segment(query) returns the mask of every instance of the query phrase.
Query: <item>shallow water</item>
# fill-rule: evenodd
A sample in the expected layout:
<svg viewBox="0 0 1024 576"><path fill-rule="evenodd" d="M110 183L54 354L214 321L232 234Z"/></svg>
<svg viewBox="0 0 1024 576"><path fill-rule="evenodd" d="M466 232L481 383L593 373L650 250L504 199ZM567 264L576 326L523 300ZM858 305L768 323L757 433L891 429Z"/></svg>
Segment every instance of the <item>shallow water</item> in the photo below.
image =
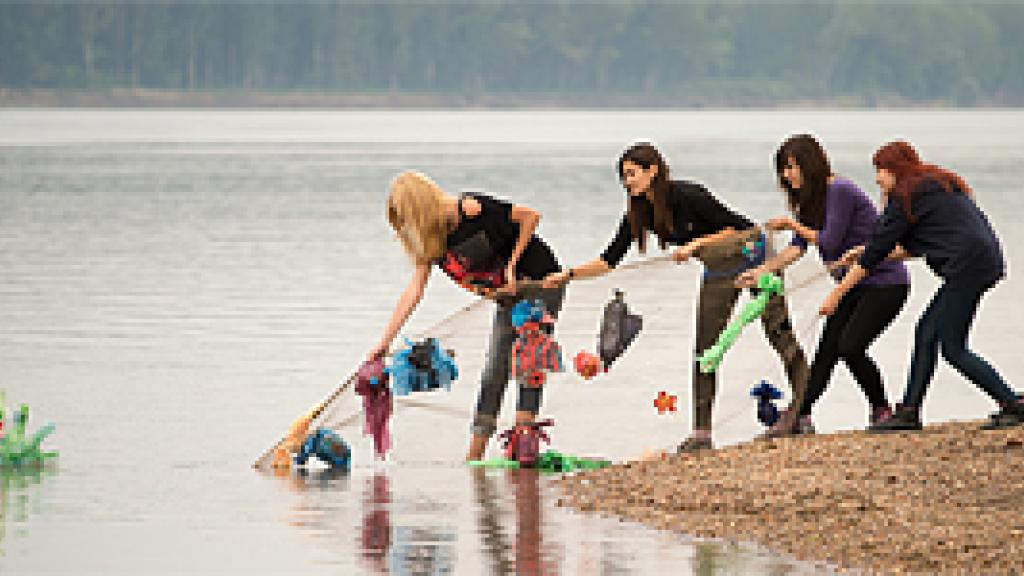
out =
<svg viewBox="0 0 1024 576"><path fill-rule="evenodd" d="M468 471L460 465L490 311L482 305L442 325L444 343L459 348L463 376L451 392L423 395L427 408L399 405L394 422L395 449L388 463L375 463L357 426L341 429L354 446L352 474L279 477L254 473L248 466L294 419L338 384L374 344L410 270L383 219L383 196L391 176L407 167L422 170L451 190L480 189L540 208L543 232L565 262L578 263L604 249L624 204L614 176L614 160L623 146L636 138L654 139L672 160L675 176L701 180L729 203L758 221L783 212L770 163L776 144L793 131L814 131L828 146L836 171L851 177L874 196L869 154L884 140L904 135L920 146L927 159L959 170L975 188L1010 258L1010 277L986 297L971 342L1012 384L1020 379L1021 320L1012 261L1020 246L1024 113L1012 111L530 112L0 111L0 124L0 381L10 403L30 403L34 428L51 419L59 428L46 444L62 452L56 469L1 478L0 572L7 573L487 573L802 573L823 571L751 548L692 542L683 537L558 508L549 482L530 473ZM565 375L548 386L544 412L556 418L556 448L622 460L678 441L690 427L688 370L697 266L664 264L573 286L558 333L567 352L592 347L599 309L613 287L622 287L647 323L640 340L610 373L590 383ZM755 330L744 335L721 371L715 440L722 445L749 439L758 429L747 391L763 377L781 384L781 370ZM921 263L915 263L912 302L874 348L894 400L902 390L913 323L937 284ZM942 366L924 411L927 420L981 418L992 408L984 396ZM862 427L867 408L843 367L815 414L820 430ZM437 274L408 331L422 332L472 300ZM821 281L791 295L794 322L807 344L817 336L813 316L827 283ZM679 395L681 411L659 417L650 402L661 389ZM809 277L819 269L807 256L790 278ZM339 406L339 418L356 409L349 398Z"/></svg>

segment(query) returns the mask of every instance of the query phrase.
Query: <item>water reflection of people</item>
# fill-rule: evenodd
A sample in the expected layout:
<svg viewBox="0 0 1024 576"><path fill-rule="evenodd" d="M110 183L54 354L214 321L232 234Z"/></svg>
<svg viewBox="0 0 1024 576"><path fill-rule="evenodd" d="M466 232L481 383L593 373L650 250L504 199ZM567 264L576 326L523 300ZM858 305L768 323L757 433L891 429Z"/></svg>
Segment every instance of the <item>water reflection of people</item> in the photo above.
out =
<svg viewBox="0 0 1024 576"><path fill-rule="evenodd" d="M512 495L515 512L516 528L514 542L511 547L501 520L499 491L492 476L488 475L484 469L473 470L477 501L479 505L479 530L483 540L483 548L489 557L491 573L530 576L558 574L560 570L558 555L547 554L543 534L540 476L536 470L505 470L506 484Z"/></svg>
<svg viewBox="0 0 1024 576"><path fill-rule="evenodd" d="M501 513L498 496L498 489L492 476L488 475L486 470L481 467L469 470L473 476L475 497L478 505L478 530L482 540L482 548L489 562L489 574L513 574L515 566L513 560L508 557L510 546L501 519Z"/></svg>
<svg viewBox="0 0 1024 576"><path fill-rule="evenodd" d="M508 470L506 474L509 485L513 492L515 500L516 518L515 556L517 574L531 576L556 574L560 571L556 558L545 559L542 529L542 514L540 498L539 473L534 470Z"/></svg>
<svg viewBox="0 0 1024 576"><path fill-rule="evenodd" d="M433 526L392 525L391 514L394 499L390 489L388 476L379 471L366 481L363 499L363 512L360 536L360 554L372 572L377 574L410 575L432 575L451 574L454 570L455 555L453 549L456 539L454 531Z"/></svg>
<svg viewBox="0 0 1024 576"><path fill-rule="evenodd" d="M395 497L391 489L389 476L384 471L377 471L365 479L361 496L361 518L345 512L338 518L333 494L347 490L348 483L353 480L347 471L327 468L297 468L279 475L293 491L310 495L314 501L300 508L300 520L295 522L296 526L330 530L338 519L344 528L341 532L347 535L349 529L358 529L357 552L357 563L361 562L365 573L401 576L415 574L436 575L453 573L455 560L454 547L457 539L454 529L432 524L437 514L430 514L430 524L393 524L392 517ZM324 494L331 500L322 502L317 498ZM313 522L309 520L309 510L316 512Z"/></svg>
<svg viewBox="0 0 1024 576"><path fill-rule="evenodd" d="M367 480L363 498L363 513L360 537L361 556L376 573L387 573L387 557L391 542L391 528L390 515L391 494L387 475L378 472Z"/></svg>

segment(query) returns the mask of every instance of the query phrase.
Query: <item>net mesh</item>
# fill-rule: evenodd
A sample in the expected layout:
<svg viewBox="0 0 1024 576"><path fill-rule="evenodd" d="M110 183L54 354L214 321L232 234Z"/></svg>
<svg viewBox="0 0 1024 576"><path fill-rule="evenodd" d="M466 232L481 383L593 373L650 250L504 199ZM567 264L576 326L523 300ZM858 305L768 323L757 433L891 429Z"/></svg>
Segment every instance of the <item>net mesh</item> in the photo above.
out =
<svg viewBox="0 0 1024 576"><path fill-rule="evenodd" d="M626 263L597 278L573 282L568 290L556 330L556 336L570 358L578 349L595 350L601 311L616 288L624 292L632 308L644 316L644 331L625 355L633 365L679 365L680 340L692 340L695 305L699 288L693 277L700 274L702 267L694 259L678 265L668 253ZM394 399L395 416L407 410L422 411L442 419L460 421L466 426L471 421L477 387L466 384L476 379L483 362L489 340L494 302L481 298L451 313L432 326L409 338L416 340L428 337L436 338L445 349L452 351L459 366L460 378L450 392L425 392ZM829 269L813 258L804 258L786 271L786 293L792 321L806 350L812 350L818 322L817 305L821 300L810 293L828 286L822 281L829 276ZM354 393L355 369L352 374L323 401L294 423L291 434L323 427L351 434L363 421L361 398ZM287 435L256 460L255 467L269 466L282 447L289 450ZM777 233L767 232L765 236L767 258L777 255ZM717 427L725 424L750 407L745 405L716 419ZM498 426L511 425L511 411L506 409ZM623 385L619 380L609 379L605 386L612 390ZM623 374L628 371L630 363L615 368ZM798 299L792 295L808 291ZM740 301L733 313L743 306Z"/></svg>

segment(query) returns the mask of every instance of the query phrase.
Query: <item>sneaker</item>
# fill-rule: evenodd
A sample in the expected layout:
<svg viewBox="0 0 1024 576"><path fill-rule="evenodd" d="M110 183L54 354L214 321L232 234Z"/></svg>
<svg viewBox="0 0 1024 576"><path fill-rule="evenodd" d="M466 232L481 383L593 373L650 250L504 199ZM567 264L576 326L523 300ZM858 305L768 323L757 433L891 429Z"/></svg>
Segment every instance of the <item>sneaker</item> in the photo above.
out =
<svg viewBox="0 0 1024 576"><path fill-rule="evenodd" d="M810 415L802 416L798 419L796 424L795 433L801 435L806 435L815 434L816 430L814 426Z"/></svg>
<svg viewBox="0 0 1024 576"><path fill-rule="evenodd" d="M869 418L869 426L873 426L889 419L893 413L892 409L887 405L874 407L872 409Z"/></svg>
<svg viewBox="0 0 1024 576"><path fill-rule="evenodd" d="M896 409L888 418L873 424L868 427L868 431L876 432L915 431L923 428L918 411L916 407L904 406L898 403Z"/></svg>
<svg viewBox="0 0 1024 576"><path fill-rule="evenodd" d="M710 438L703 438L689 437L678 445L677 449L677 453L693 453L701 451L713 449L713 445Z"/></svg>
<svg viewBox="0 0 1024 576"><path fill-rule="evenodd" d="M1000 411L991 415L989 421L985 424L981 426L982 429L989 430L1011 427L1024 424L1024 401L1019 401L1008 405L1004 405Z"/></svg>

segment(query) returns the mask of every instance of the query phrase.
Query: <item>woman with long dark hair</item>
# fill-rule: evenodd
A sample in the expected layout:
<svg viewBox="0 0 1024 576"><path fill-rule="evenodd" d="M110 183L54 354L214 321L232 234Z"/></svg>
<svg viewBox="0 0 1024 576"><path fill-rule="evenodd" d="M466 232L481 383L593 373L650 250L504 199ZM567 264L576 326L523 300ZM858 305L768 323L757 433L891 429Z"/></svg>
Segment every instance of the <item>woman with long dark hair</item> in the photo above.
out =
<svg viewBox="0 0 1024 576"><path fill-rule="evenodd" d="M877 182L888 198L887 205L866 248L854 249L844 256L845 261L856 261L844 279L827 297L820 308L823 315L834 315L842 299L887 258L903 258L913 255L924 256L927 264L943 281L917 324L908 383L903 400L890 417L871 426L871 431L919 430L922 426L920 412L926 391L934 373L939 353L958 371L997 402L1001 408L984 427L999 428L1024 423L1024 400L1020 400L991 365L967 348L968 333L983 295L1005 275L1005 262L998 239L987 218L973 199L971 189L960 176L946 169L922 162L915 149L908 142L896 141L882 146L873 156Z"/></svg>
<svg viewBox="0 0 1024 576"><path fill-rule="evenodd" d="M701 353L712 345L727 324L740 292L734 285L735 275L760 262L749 262L743 248L762 234L751 221L728 208L699 183L671 179L668 165L658 150L650 143L637 143L628 148L619 158L617 166L618 175L627 193L627 210L612 241L600 256L586 263L545 277L545 286L560 286L571 279L593 277L607 272L619 264L634 241L641 252L646 252L648 233L653 232L663 250L669 244L677 246L672 255L678 263L695 256L705 264L705 270L701 284L696 323L696 354ZM765 335L782 360L797 405L802 400L808 372L806 358L792 328L784 298L778 294L771 298L761 319ZM694 433L678 446L681 452L712 448L712 410L716 388L715 373L702 373L695 359L693 365Z"/></svg>
<svg viewBox="0 0 1024 576"><path fill-rule="evenodd" d="M836 262L847 250L867 242L878 218L878 211L867 195L850 180L834 174L824 148L812 135L801 134L790 137L779 148L774 157L777 176L794 216L774 218L767 223L768 229L793 231L792 244L760 266L741 275L736 284L740 286L752 286L760 274L782 270L803 256L809 245L815 245L823 262ZM806 393L797 412L788 412L768 431L767 436L795 434L811 430L812 407L825 391L836 364L842 358L870 403L869 424L877 423L889 417L891 410L877 365L867 354L868 347L896 317L906 301L909 293L909 274L901 261L887 261L877 265L866 278L845 295L826 322L811 366ZM843 279L837 268L834 273L837 280Z"/></svg>

